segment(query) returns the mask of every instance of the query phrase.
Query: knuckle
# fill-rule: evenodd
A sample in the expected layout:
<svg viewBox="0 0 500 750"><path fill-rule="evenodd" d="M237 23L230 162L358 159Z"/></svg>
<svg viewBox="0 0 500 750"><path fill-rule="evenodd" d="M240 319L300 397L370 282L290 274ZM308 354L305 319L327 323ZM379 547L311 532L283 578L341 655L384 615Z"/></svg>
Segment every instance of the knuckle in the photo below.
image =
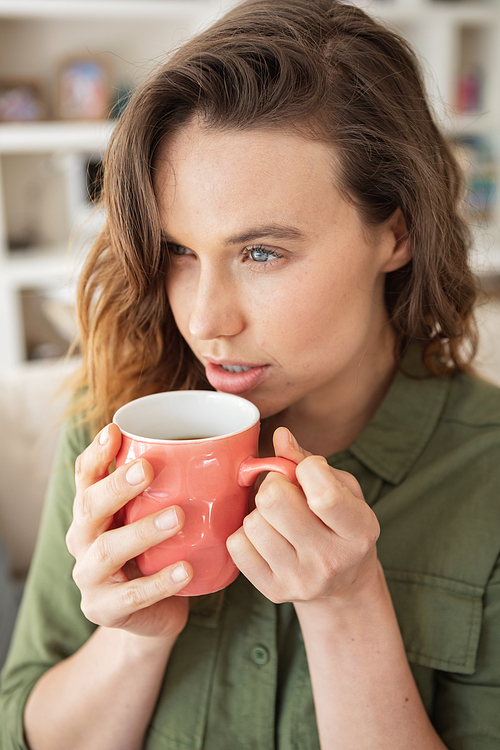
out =
<svg viewBox="0 0 500 750"><path fill-rule="evenodd" d="M289 597L284 596L281 592L282 591L274 591L276 592L271 592L267 594L266 595L266 599L267 598L274 604L281 604L291 600Z"/></svg>
<svg viewBox="0 0 500 750"><path fill-rule="evenodd" d="M257 507L262 510L271 510L278 507L282 504L284 493L283 488L278 481L270 480L262 484L256 496L255 502Z"/></svg>
<svg viewBox="0 0 500 750"><path fill-rule="evenodd" d="M326 465L328 468L328 463L326 459L322 456L318 455L309 455L298 465L298 469L302 472L306 469L306 470L317 469L319 468L323 470Z"/></svg>
<svg viewBox="0 0 500 750"><path fill-rule="evenodd" d="M73 523L72 523L66 535L65 540L66 545L68 550L73 557L76 557L76 543L74 527Z"/></svg>
<svg viewBox="0 0 500 750"><path fill-rule="evenodd" d="M244 531L247 535L251 533L260 525L262 518L259 510L255 509L244 518L242 526Z"/></svg>
<svg viewBox="0 0 500 750"><path fill-rule="evenodd" d="M75 462L75 475L77 479L80 479L83 475L83 465L84 463L83 458L83 454L79 454L76 459Z"/></svg>
<svg viewBox="0 0 500 750"><path fill-rule="evenodd" d="M84 577L84 572L82 568L81 562L77 561L73 567L72 572L72 578L75 583L80 590L82 590L85 576Z"/></svg>
<svg viewBox="0 0 500 750"><path fill-rule="evenodd" d="M151 535L152 535L152 526L149 520L141 520L133 524L133 529L136 541L141 547L145 544L153 542Z"/></svg>
<svg viewBox="0 0 500 750"><path fill-rule="evenodd" d="M109 624L103 616L99 608L96 603L95 598L82 594L80 605L80 608L87 620L97 625L106 626Z"/></svg>
<svg viewBox="0 0 500 750"><path fill-rule="evenodd" d="M317 488L312 498L310 498L309 504L312 509L323 510L332 510L341 503L342 499L341 493L335 485Z"/></svg>
<svg viewBox="0 0 500 750"><path fill-rule="evenodd" d="M361 553L364 556L369 553L372 548L376 545L379 535L379 533L375 530L369 530L362 535L359 544Z"/></svg>
<svg viewBox="0 0 500 750"><path fill-rule="evenodd" d="M81 522L91 522L93 519L93 507L91 494L88 489L76 494L73 509L74 520L76 523Z"/></svg>
<svg viewBox="0 0 500 750"><path fill-rule="evenodd" d="M319 570L319 576L320 580L325 581L331 581L337 577L338 573L338 564L337 560L330 555L326 555L320 559Z"/></svg>
<svg viewBox="0 0 500 750"><path fill-rule="evenodd" d="M123 494L124 487L123 486L123 474L117 471L113 471L107 478L107 489L109 493L113 498L117 498Z"/></svg>
<svg viewBox="0 0 500 750"><path fill-rule="evenodd" d="M143 607L145 600L143 588L141 584L141 578L130 581L125 587L123 588L122 598L123 604L125 609L134 611Z"/></svg>
<svg viewBox="0 0 500 750"><path fill-rule="evenodd" d="M171 595L171 591L169 590L177 586L177 584L173 584L170 575L165 575L166 572L160 571L160 573L152 577L149 582L149 594L153 600Z"/></svg>
<svg viewBox="0 0 500 750"><path fill-rule="evenodd" d="M108 535L102 534L94 541L91 547L91 554L94 561L99 565L106 565L110 563L113 553Z"/></svg>

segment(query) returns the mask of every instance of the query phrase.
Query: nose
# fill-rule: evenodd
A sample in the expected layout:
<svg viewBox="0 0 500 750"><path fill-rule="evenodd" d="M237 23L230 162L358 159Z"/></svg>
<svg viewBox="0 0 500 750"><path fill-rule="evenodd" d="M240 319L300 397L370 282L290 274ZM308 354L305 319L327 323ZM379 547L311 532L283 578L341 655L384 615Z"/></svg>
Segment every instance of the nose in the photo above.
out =
<svg viewBox="0 0 500 750"><path fill-rule="evenodd" d="M201 269L199 276L194 301L189 320L189 330L192 336L200 340L209 340L221 337L234 336L240 333L245 326L245 321L242 307L240 303L237 286L231 277L213 269Z"/></svg>

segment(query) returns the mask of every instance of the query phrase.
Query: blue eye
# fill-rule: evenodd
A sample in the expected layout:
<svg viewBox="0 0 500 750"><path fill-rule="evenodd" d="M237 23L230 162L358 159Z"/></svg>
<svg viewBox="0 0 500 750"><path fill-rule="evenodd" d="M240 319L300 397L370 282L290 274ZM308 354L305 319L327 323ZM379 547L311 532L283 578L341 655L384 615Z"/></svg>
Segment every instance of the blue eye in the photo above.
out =
<svg viewBox="0 0 500 750"><path fill-rule="evenodd" d="M191 251L187 248L181 245L179 245L172 243L168 243L168 248L170 253L174 255L185 255L192 254L192 251Z"/></svg>
<svg viewBox="0 0 500 750"><path fill-rule="evenodd" d="M263 263L273 259L281 257L278 254L266 249L262 247L256 247L249 251L248 257L249 257L254 261L258 263Z"/></svg>

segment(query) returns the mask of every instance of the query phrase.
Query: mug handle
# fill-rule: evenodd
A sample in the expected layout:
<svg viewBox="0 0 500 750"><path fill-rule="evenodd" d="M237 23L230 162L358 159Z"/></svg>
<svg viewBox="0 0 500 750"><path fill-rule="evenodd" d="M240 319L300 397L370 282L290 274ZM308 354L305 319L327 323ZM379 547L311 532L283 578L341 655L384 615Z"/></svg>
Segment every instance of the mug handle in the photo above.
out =
<svg viewBox="0 0 500 750"><path fill-rule="evenodd" d="M238 484L242 487L248 487L252 486L258 475L264 471L272 471L280 473L284 475L294 484L298 486L298 482L296 478L296 463L288 459L275 457L261 458L249 457L241 463L238 473Z"/></svg>

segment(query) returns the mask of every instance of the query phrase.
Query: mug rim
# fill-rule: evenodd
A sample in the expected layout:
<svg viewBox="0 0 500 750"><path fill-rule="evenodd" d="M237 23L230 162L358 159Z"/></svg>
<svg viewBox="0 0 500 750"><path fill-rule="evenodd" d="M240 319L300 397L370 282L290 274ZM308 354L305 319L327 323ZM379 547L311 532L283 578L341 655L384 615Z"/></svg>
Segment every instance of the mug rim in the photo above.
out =
<svg viewBox="0 0 500 750"><path fill-rule="evenodd" d="M118 426L122 435L132 440L143 442L161 444L188 444L203 443L226 439L245 432L260 422L260 413L257 407L247 399L237 395L218 391L211 391L198 389L194 390L170 391L162 391L136 398L118 408L112 418L112 422ZM169 396L178 399L187 398L196 394L198 397L201 393L204 397L229 401L244 403L246 409L253 413L249 422L244 428L218 435L199 438L158 438L148 437L132 432L121 427L118 420L122 417L124 412L134 405L140 402L159 400Z"/></svg>

